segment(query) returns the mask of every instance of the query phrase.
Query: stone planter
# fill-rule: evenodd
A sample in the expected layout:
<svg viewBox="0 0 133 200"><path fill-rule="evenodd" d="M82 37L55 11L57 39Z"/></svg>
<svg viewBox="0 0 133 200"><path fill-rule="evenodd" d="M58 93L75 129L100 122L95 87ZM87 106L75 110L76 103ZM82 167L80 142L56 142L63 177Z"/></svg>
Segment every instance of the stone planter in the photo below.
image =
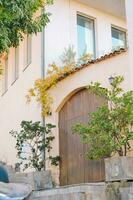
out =
<svg viewBox="0 0 133 200"><path fill-rule="evenodd" d="M36 172L24 173L14 173L10 174L9 181L12 183L25 183L31 185L33 190L36 191L40 190L51 189L53 187L52 183L52 179L51 172L49 171L40 171L42 172L37 171Z"/></svg>
<svg viewBox="0 0 133 200"><path fill-rule="evenodd" d="M105 161L105 177L107 178L105 178L107 182L119 181L124 180L133 180L133 157L130 157L124 156L122 157L118 157L106 158Z"/></svg>

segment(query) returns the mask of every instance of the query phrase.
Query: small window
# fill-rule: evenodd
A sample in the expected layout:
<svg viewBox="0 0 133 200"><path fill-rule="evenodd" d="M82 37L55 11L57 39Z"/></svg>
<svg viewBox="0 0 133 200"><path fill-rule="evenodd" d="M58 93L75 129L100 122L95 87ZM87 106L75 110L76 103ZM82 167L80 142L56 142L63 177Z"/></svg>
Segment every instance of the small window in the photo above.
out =
<svg viewBox="0 0 133 200"><path fill-rule="evenodd" d="M111 29L112 35L112 49L115 50L122 48L126 48L127 47L126 36L126 32L122 30L112 27Z"/></svg>
<svg viewBox="0 0 133 200"><path fill-rule="evenodd" d="M24 58L25 64L24 68L25 68L29 65L31 64L32 58L32 36L31 35L27 35L25 39L25 43L24 54Z"/></svg>
<svg viewBox="0 0 133 200"><path fill-rule="evenodd" d="M14 49L14 58L13 71L13 80L12 80L14 84L14 80L15 81L18 79L19 75L19 47L18 47Z"/></svg>
<svg viewBox="0 0 133 200"><path fill-rule="evenodd" d="M78 55L79 57L83 55L85 53L90 53L94 59L95 55L95 37L94 24L94 20L90 19L80 15L78 15L77 18L77 24L78 40Z"/></svg>
<svg viewBox="0 0 133 200"><path fill-rule="evenodd" d="M5 60L3 68L2 82L2 96L8 89L8 56Z"/></svg>

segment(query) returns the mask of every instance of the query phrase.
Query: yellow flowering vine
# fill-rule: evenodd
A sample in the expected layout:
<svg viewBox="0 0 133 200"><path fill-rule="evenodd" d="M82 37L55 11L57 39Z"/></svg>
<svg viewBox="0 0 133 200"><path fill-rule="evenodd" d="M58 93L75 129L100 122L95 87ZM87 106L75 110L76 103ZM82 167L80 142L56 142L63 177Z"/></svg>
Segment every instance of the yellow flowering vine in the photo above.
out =
<svg viewBox="0 0 133 200"><path fill-rule="evenodd" d="M55 87L60 78L64 76L73 71L74 66L70 65L62 67L64 68L59 67L54 64L52 64L48 70L47 72L47 76L43 79L39 79L35 81L34 86L34 87L29 90L28 93L27 98L27 102L30 102L32 97L35 97L37 102L42 106L42 116L44 116L48 115L51 111L51 106L53 102L53 98L51 97L49 93L49 89Z"/></svg>
<svg viewBox="0 0 133 200"><path fill-rule="evenodd" d="M54 63L50 65L50 67L47 72L47 76L43 79L39 79L35 81L33 88L30 89L27 96L27 101L30 102L32 97L35 97L36 101L42 106L42 116L45 116L51 113L51 106L53 102L53 98L51 96L49 92L51 88L55 87L58 81L64 77L70 74L74 71L75 67L77 67L87 63L91 60L92 56L93 55L89 54L84 53L79 59L77 63L75 60L75 58L76 54L73 47L69 46L69 49L65 48L63 53L61 57L61 62L62 60L63 67L58 66Z"/></svg>

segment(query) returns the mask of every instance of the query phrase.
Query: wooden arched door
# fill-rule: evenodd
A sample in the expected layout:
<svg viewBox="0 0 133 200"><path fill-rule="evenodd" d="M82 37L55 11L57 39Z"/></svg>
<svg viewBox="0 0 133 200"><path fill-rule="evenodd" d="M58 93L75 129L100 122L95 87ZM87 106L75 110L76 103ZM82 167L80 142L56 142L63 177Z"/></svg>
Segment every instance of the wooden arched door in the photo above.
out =
<svg viewBox="0 0 133 200"><path fill-rule="evenodd" d="M89 146L81 143L80 138L78 134L72 134L71 128L74 123L80 122L87 123L89 119L89 113L94 112L97 108L99 106L104 103L105 103L105 100L101 97L99 97L94 94L90 92L86 89L82 89L71 97L65 104L61 110L59 114L59 142L61 162L60 165L60 184L63 185L80 184L78 183L96 182L103 181L105 177L104 163L103 160L94 161L90 160L87 160L85 156L85 152L88 150Z"/></svg>

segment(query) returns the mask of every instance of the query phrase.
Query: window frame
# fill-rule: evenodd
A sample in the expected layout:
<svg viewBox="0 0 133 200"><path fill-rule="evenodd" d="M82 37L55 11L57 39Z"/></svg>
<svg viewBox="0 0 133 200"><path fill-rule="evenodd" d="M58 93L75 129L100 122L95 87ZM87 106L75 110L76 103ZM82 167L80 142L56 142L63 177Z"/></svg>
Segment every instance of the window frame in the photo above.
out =
<svg viewBox="0 0 133 200"><path fill-rule="evenodd" d="M128 44L127 35L127 29L121 27L111 24L111 39L112 49L111 47L112 51L117 50L117 47L116 50L114 47L113 49L112 36L112 29L116 29L115 30L123 32L125 35L125 47L121 47L118 49L123 48L128 48Z"/></svg>
<svg viewBox="0 0 133 200"><path fill-rule="evenodd" d="M14 49L14 58L13 67L12 72L13 70L12 75L13 78L12 79L12 84L10 85L13 85L19 77L19 46L15 48Z"/></svg>
<svg viewBox="0 0 133 200"><path fill-rule="evenodd" d="M93 40L94 52L93 59L96 59L97 55L97 38L96 31L97 33L96 29L97 30L96 22L96 18L81 12L77 11L76 16L76 27L78 24L78 16L88 19L89 22L89 20L93 22ZM77 32L77 54L79 58L78 47L78 30Z"/></svg>
<svg viewBox="0 0 133 200"><path fill-rule="evenodd" d="M0 96L4 96L4 95L8 90L8 72L9 74L8 69L9 64L8 66L9 60L8 56L6 56L4 60L4 68L2 78L2 95Z"/></svg>
<svg viewBox="0 0 133 200"><path fill-rule="evenodd" d="M23 71L25 71L27 68L32 62L32 35L26 35L24 42L24 67Z"/></svg>

